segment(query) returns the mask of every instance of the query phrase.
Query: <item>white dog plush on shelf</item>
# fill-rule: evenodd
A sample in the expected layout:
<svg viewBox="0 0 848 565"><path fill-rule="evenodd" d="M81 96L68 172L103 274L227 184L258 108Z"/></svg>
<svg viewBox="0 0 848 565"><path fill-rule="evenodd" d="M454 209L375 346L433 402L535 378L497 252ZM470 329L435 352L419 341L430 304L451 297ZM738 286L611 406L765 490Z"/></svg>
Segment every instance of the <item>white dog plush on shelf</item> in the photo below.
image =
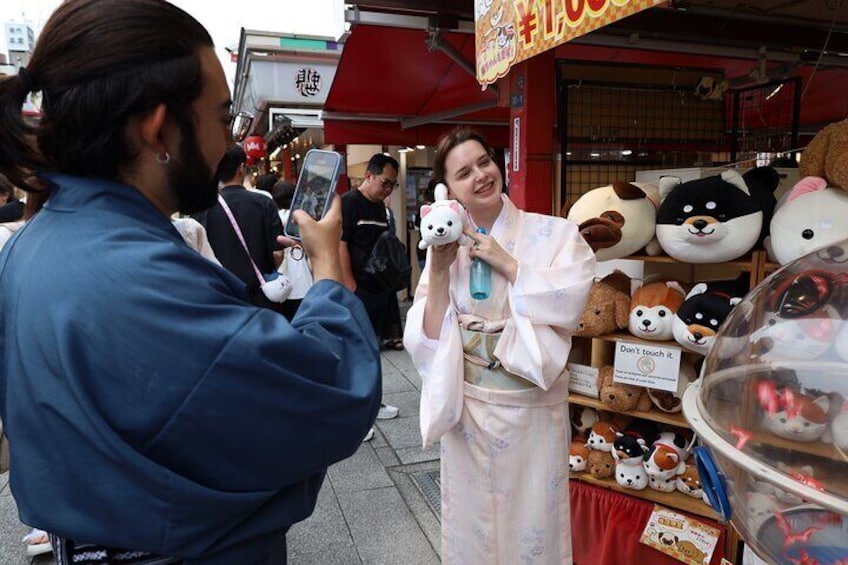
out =
<svg viewBox="0 0 848 565"><path fill-rule="evenodd" d="M440 182L434 189L435 202L430 205L423 205L420 210L420 225L421 239L418 246L421 250L436 245L443 245L457 241L462 245L466 245L467 239L463 232L465 221L465 209L457 200L447 200L447 187Z"/></svg>

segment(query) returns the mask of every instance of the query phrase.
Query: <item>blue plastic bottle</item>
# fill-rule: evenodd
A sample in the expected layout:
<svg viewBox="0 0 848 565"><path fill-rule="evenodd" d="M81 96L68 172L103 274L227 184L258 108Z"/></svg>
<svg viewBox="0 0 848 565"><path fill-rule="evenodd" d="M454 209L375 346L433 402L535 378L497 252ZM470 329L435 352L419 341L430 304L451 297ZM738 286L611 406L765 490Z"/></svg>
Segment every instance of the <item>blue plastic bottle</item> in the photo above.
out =
<svg viewBox="0 0 848 565"><path fill-rule="evenodd" d="M486 262L477 257L472 260L470 271L470 293L473 299L478 300L484 300L489 297L491 290L491 268ZM487 233L485 228L477 228L477 233L485 234Z"/></svg>

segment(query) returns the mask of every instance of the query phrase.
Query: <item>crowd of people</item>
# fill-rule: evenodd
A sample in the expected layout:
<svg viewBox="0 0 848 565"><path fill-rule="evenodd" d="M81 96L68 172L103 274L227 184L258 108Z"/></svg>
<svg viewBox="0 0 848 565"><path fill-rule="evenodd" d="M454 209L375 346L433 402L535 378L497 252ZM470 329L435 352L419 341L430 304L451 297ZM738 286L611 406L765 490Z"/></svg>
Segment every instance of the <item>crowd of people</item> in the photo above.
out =
<svg viewBox="0 0 848 565"><path fill-rule="evenodd" d="M441 441L442 559L443 563L567 563L571 561L567 453L567 380L563 377L570 341L594 274L595 257L571 221L519 211L506 194L504 174L493 149L481 135L462 127L442 137L432 173L466 209L469 246L441 245L420 256L422 273L403 329L396 288L386 288L365 266L382 234L398 231L388 200L398 186L399 162L381 152L370 158L360 185L334 200L323 219L291 208L294 184L271 173L252 179L244 152L233 135L230 92L207 31L190 15L163 0L65 0L46 23L28 65L13 76L0 77L0 112L7 123L0 149L0 375L0 411L10 448L10 483L22 521L36 528L25 542L56 554L58 564L285 564L287 529L312 513L328 465L345 458L374 435L374 419L398 417L398 408L381 402L380 348L407 349L422 378L420 421L424 445ZM484 260L492 269L490 298L475 300L467 291L472 260ZM43 93L43 113L37 125L23 120L22 101L35 91ZM284 276L287 298L273 299L265 285ZM290 215L300 231L299 241L283 233Z"/></svg>

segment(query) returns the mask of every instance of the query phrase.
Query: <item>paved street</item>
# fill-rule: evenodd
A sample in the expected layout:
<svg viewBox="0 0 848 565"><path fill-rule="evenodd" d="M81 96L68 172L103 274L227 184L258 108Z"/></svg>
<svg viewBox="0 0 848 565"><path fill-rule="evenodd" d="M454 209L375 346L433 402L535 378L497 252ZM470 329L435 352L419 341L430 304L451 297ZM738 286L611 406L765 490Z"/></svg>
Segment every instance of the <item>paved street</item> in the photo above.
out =
<svg viewBox="0 0 848 565"><path fill-rule="evenodd" d="M360 564L423 565L439 563L438 479L438 445L422 451L418 426L418 406L420 380L405 351L383 352L383 380L384 402L400 407L400 415L396 419L377 422L375 438L362 446L351 458L337 464L330 469L313 516L292 528L289 534L289 563L293 565L356 565ZM52 565L51 558L29 559L20 538L29 530L18 522L16 509L8 487L8 475L0 475L0 565Z"/></svg>

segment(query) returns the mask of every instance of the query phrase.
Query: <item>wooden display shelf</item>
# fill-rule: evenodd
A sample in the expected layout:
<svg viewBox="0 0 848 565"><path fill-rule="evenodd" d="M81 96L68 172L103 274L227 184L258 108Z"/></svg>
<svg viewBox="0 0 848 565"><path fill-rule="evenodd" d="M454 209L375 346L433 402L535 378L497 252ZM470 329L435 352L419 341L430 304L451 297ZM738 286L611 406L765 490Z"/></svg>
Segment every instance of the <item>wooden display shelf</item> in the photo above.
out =
<svg viewBox="0 0 848 565"><path fill-rule="evenodd" d="M763 273L770 274L776 271L782 267L779 263L770 261L765 261L763 265ZM762 277L765 278L765 276Z"/></svg>
<svg viewBox="0 0 848 565"><path fill-rule="evenodd" d="M756 251L734 261L720 262L692 263L685 263L666 255L659 255L655 256L645 255L632 255L621 259L626 260L636 260L648 263L657 263L680 264L690 266L713 265L718 265L738 268L741 270L749 271L753 273L757 272L759 258L758 255L759 251Z"/></svg>
<svg viewBox="0 0 848 565"><path fill-rule="evenodd" d="M839 454L834 446L820 441L810 442L801 442L785 439L773 434L766 432L755 431L751 441L790 451L795 451L833 460L844 462L845 458Z"/></svg>
<svg viewBox="0 0 848 565"><path fill-rule="evenodd" d="M708 505L702 501L679 492L662 492L648 488L640 490L628 489L622 487L617 484L614 478L602 479L596 479L587 473L570 473L570 479L577 480L600 487L660 504L669 508L720 521L718 514Z"/></svg>
<svg viewBox="0 0 848 565"><path fill-rule="evenodd" d="M645 411L616 411L607 406L599 400L583 395L573 393L569 395L569 403L589 407L603 411L629 415L638 418L644 419L688 429L689 425L682 413L667 413L657 410Z"/></svg>

